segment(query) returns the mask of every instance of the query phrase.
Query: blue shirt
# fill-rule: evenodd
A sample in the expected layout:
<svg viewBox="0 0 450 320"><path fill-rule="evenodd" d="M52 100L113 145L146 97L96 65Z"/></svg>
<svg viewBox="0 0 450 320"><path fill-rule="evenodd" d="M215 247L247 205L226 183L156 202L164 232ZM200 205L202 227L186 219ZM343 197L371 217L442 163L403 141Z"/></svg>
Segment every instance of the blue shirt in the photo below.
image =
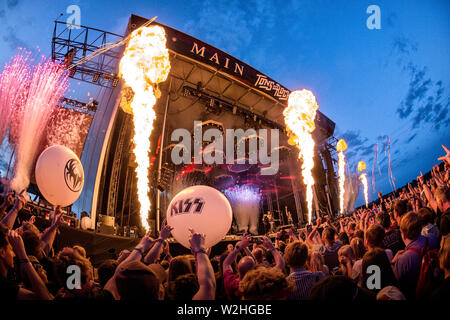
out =
<svg viewBox="0 0 450 320"><path fill-rule="evenodd" d="M288 279L293 280L295 284L295 290L289 295L288 299L293 300L304 300L308 299L310 291L313 286L317 281L321 280L325 275L321 272L309 272L304 269L300 269L299 271L292 272L288 277Z"/></svg>

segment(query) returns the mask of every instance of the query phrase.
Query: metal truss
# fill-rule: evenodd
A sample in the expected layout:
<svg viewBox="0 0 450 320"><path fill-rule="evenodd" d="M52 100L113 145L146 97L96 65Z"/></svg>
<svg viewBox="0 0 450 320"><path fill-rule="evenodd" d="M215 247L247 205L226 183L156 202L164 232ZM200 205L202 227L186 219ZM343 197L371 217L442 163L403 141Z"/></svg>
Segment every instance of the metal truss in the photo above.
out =
<svg viewBox="0 0 450 320"><path fill-rule="evenodd" d="M92 101L88 103L80 102L76 100L67 98L63 98L58 102L57 106L60 107L76 111L84 114L88 114L92 116L94 115L97 109L98 102L96 100L92 100Z"/></svg>
<svg viewBox="0 0 450 320"><path fill-rule="evenodd" d="M60 61L65 63L69 66L77 63L82 59L99 49L104 48L123 39L123 36L97 29L83 26L77 28L71 27L65 22L55 21L54 30L52 40L52 59L55 61ZM121 55L120 47L116 47L101 54L88 61L79 65L75 66L70 69L70 77L86 82L93 83L102 87L112 87L118 84L119 79L116 73L117 66Z"/></svg>

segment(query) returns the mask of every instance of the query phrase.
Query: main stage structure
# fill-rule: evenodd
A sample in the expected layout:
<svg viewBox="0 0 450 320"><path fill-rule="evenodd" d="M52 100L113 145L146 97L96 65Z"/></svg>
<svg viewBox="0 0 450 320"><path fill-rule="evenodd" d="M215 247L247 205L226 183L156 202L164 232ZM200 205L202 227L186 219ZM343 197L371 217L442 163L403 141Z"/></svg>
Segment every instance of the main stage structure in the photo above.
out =
<svg viewBox="0 0 450 320"><path fill-rule="evenodd" d="M301 224L306 223L306 205L297 148L288 144L282 112L286 106L290 90L258 70L215 47L184 33L167 26L154 22L165 29L171 64L169 78L158 86L162 94L155 106L157 116L151 138L151 165L149 175L151 183L151 200L150 225L153 230L158 230L171 198L184 187L196 184L207 184L222 190L240 185L254 186L261 197L260 212L273 211L280 224L287 224L286 210L291 212L295 223ZM103 220L108 216L121 229L139 225L139 204L137 199L134 155L132 151L133 121L128 106L132 98L133 93L119 76L118 65L124 50L123 46L112 49L90 61L71 69L70 77L102 87L81 156L85 172L85 184L82 194L72 208L75 213L89 212L92 220ZM255 128L280 129L280 167L278 173L272 176L262 176L258 174L259 165L173 165L170 154L174 144L170 139L173 129L184 128L193 132L193 121L201 121L204 128L214 127L223 130L237 128ZM316 129L313 134L316 143L315 166L312 172L316 182L314 189L314 215L334 215L338 209L338 190L335 170L336 160L334 131L335 123L319 111L316 117ZM68 29L65 23L56 20L52 44L53 59L75 64L86 56L111 42L122 40L123 36L92 28ZM131 14L125 36L143 24L149 19Z"/></svg>

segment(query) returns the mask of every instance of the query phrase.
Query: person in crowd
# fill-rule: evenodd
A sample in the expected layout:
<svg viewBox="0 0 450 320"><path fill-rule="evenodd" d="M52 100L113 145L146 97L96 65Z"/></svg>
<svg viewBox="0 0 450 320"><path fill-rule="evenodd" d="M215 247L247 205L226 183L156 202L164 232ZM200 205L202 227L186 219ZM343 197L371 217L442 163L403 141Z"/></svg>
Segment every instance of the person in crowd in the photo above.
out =
<svg viewBox="0 0 450 320"><path fill-rule="evenodd" d="M308 256L307 267L308 271L313 272L322 272L327 277L330 273L329 268L324 264L324 260L323 255L318 252L317 250L313 250L311 253L309 249L310 254Z"/></svg>
<svg viewBox="0 0 450 320"><path fill-rule="evenodd" d="M306 244L298 240L289 244L285 249L284 258L286 264L289 268L290 273L288 279L294 281L295 287L289 295L289 299L294 300L305 300L308 298L310 290L314 284L325 276L322 272L311 272L306 270L305 267L308 257L308 248Z"/></svg>
<svg viewBox="0 0 450 320"><path fill-rule="evenodd" d="M440 286L435 290L431 296L431 300L450 301L450 235L442 236L439 252L439 263L440 267L444 272L444 280Z"/></svg>
<svg viewBox="0 0 450 320"><path fill-rule="evenodd" d="M346 276L350 278L352 277L352 273L354 261L354 253L352 247L349 245L344 245L338 250L339 267L338 271L334 274L338 274Z"/></svg>
<svg viewBox="0 0 450 320"><path fill-rule="evenodd" d="M375 222L383 227L385 232L385 235L383 239L383 247L391 250L394 256L399 250L404 250L404 244L401 238L401 234L399 229L391 225L391 219L388 213L384 211L382 211L377 214L375 218Z"/></svg>
<svg viewBox="0 0 450 320"><path fill-rule="evenodd" d="M386 251L379 247L375 247L366 252L362 260L362 271L361 278L362 276L361 286L368 289L373 291L378 294L380 290L388 286L392 286L398 289L399 285L394 273ZM370 279L370 276L374 273L373 266L378 267L380 271L379 278Z"/></svg>
<svg viewBox="0 0 450 320"><path fill-rule="evenodd" d="M339 275L335 275L324 278L315 284L311 289L309 300L318 300L341 301L367 301L376 300L376 296L375 293L367 289L358 287L351 279L345 276Z"/></svg>
<svg viewBox="0 0 450 320"><path fill-rule="evenodd" d="M0 223L0 298L2 301L13 300L51 300L53 297L49 292L44 282L32 264L25 250L22 238L15 230L9 230L8 226ZM8 277L8 273L14 270L15 264L14 260L15 256L17 259L18 266L23 276L28 280L30 290L20 287L18 283Z"/></svg>
<svg viewBox="0 0 450 320"><path fill-rule="evenodd" d="M262 266L258 266L247 272L243 278L239 283L239 289L243 300L286 300L290 294L294 287L293 281L286 277L284 273L279 268L275 267L270 268Z"/></svg>
<svg viewBox="0 0 450 320"><path fill-rule="evenodd" d="M98 270L98 281L101 288L103 288L110 279L112 278L119 263L115 260L113 259L109 259L104 261L99 265Z"/></svg>
<svg viewBox="0 0 450 320"><path fill-rule="evenodd" d="M340 241L335 241L335 236L336 232L334 228L326 226L322 233L322 238L315 238L320 240L318 244L317 250L321 253L324 258L324 262L327 266L330 272L339 265L338 255L338 251L342 244ZM315 244L312 240L321 222L320 217L316 226L307 237L307 244L311 246Z"/></svg>
<svg viewBox="0 0 450 320"><path fill-rule="evenodd" d="M426 246L426 238L421 235L422 225L422 221L420 217L417 213L411 211L402 217L400 225L401 235L406 247L404 251L399 251L392 261L394 264L394 272L399 282L399 288L406 297L408 299L415 299L415 291L421 266L422 256Z"/></svg>
<svg viewBox="0 0 450 320"><path fill-rule="evenodd" d="M436 224L434 223L435 219L435 215L433 211L429 208L428 207L424 207L419 209L417 213L418 213L422 220L422 229L421 233L423 236L428 237L428 235L432 235L436 238L439 238L439 230Z"/></svg>

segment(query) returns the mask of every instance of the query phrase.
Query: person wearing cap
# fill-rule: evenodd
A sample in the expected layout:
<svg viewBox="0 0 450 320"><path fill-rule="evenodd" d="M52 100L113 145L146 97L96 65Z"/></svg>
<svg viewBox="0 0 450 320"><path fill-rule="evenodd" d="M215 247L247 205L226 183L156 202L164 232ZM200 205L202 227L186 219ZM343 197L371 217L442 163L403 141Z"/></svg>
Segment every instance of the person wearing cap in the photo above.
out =
<svg viewBox="0 0 450 320"><path fill-rule="evenodd" d="M119 292L119 287L116 278L120 275L119 281L121 284L121 288L127 295L129 287L133 287L133 283L128 286L121 281L129 275L133 279L145 278L146 284L149 285L156 286L157 277L145 267L146 265L135 264L127 265L130 263L135 261L140 262L142 258L143 253L151 248L145 260L150 264L153 256L155 260L160 249L160 245L170 234L173 229L172 227L166 225L161 229L159 238L155 241L150 237L151 231L147 232L136 247L133 250L118 266L114 275L105 285L104 289L110 292L116 300L120 300L121 296ZM138 280L129 280L138 286ZM132 299L133 294L129 292L128 298Z"/></svg>

